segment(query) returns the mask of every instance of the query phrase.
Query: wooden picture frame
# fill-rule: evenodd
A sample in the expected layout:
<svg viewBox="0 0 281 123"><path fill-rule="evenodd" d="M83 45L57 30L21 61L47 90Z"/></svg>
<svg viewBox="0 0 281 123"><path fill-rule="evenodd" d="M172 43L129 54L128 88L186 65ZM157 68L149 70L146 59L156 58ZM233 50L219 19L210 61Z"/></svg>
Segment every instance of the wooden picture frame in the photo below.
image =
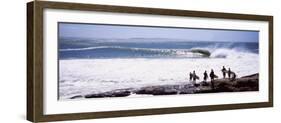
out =
<svg viewBox="0 0 281 123"><path fill-rule="evenodd" d="M27 120L34 122L43 122L54 121L71 120L90 119L115 117L134 116L147 115L166 114L177 113L196 112L209 111L222 110L241 109L250 108L273 107L273 16L239 14L210 12L194 11L180 10L162 9L150 8L130 7L120 6L98 5L90 4L70 3L56 2L34 1L27 3ZM154 16L157 15L181 17L211 18L218 19L240 20L264 22L268 23L268 59L265 59L268 63L268 101L247 103L229 104L220 104L214 105L170 107L127 110L106 111L96 112L85 112L61 114L44 114L44 89L45 87L43 82L45 77L44 74L44 28L43 29L44 21L44 11L47 9L72 10L77 11L85 11L89 12L93 11L118 13L129 14L138 14Z"/></svg>

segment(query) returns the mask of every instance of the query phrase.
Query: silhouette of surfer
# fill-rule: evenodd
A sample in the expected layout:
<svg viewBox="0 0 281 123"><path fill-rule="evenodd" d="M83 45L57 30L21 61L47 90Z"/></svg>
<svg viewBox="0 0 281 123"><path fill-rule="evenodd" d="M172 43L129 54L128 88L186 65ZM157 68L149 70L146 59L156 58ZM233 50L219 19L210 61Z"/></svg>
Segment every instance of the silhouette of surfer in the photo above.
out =
<svg viewBox="0 0 281 123"><path fill-rule="evenodd" d="M203 80L204 78L205 83L208 77L207 71L205 71L203 75L204 75Z"/></svg>
<svg viewBox="0 0 281 123"><path fill-rule="evenodd" d="M193 82L196 83L196 80L200 78L196 75L196 74L194 70L193 72Z"/></svg>
<svg viewBox="0 0 281 123"><path fill-rule="evenodd" d="M227 72L228 74L228 75L229 80L231 76L231 72L232 72L230 68L229 68Z"/></svg>
<svg viewBox="0 0 281 123"><path fill-rule="evenodd" d="M217 78L217 77L214 72L212 68L210 74L211 75L209 75L211 79L211 86L213 90L214 88L214 79Z"/></svg>
<svg viewBox="0 0 281 123"><path fill-rule="evenodd" d="M231 72L232 78L231 76L231 81L234 81L236 79L236 75L235 72Z"/></svg>
<svg viewBox="0 0 281 123"><path fill-rule="evenodd" d="M189 80L192 81L193 77L193 75L190 71L189 76Z"/></svg>
<svg viewBox="0 0 281 123"><path fill-rule="evenodd" d="M223 74L223 78L225 78L227 71L225 67L226 66L223 66L222 70L221 70Z"/></svg>

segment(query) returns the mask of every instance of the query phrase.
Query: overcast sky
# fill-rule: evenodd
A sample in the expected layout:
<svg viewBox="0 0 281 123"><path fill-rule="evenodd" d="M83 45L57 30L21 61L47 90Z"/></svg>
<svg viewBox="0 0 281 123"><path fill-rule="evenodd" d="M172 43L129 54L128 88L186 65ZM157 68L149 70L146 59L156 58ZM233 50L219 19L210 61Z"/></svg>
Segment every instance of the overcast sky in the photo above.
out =
<svg viewBox="0 0 281 123"><path fill-rule="evenodd" d="M124 39L131 38L162 38L179 39L183 39L189 41L216 41L237 42L258 42L259 32L257 31L253 31L223 30L201 29L176 28L145 27L137 26L129 26L111 25L107 25L85 24L79 24L63 23L59 23L59 37L70 37L93 38L106 38L110 39L115 38L120 38Z"/></svg>

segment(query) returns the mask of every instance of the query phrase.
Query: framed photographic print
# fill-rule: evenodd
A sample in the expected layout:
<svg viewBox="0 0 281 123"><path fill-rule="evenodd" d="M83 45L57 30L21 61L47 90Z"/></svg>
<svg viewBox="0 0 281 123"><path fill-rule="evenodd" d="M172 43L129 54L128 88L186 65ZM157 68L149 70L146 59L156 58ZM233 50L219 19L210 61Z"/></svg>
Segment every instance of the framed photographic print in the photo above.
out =
<svg viewBox="0 0 281 123"><path fill-rule="evenodd" d="M35 122L40 122L99 118L146 115L207 111L267 107L273 107L273 16L209 12L163 9L117 6L57 2L35 1L27 4L27 112L27 120Z"/></svg>

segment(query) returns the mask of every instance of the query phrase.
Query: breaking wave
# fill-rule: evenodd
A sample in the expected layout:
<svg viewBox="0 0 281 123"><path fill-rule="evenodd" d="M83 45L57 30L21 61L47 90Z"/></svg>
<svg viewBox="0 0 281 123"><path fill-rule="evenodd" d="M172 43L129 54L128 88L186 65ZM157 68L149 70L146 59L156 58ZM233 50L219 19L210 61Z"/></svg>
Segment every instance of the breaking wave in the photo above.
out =
<svg viewBox="0 0 281 123"><path fill-rule="evenodd" d="M63 52L88 52L97 53L104 52L108 51L108 53L112 53L127 54L128 56L139 57L137 56L148 57L157 56L162 57L160 56L166 57L170 56L170 57L174 56L175 57L193 57L191 58L198 57L208 57L212 54L207 50L203 49L161 49L143 48L132 48L128 47L112 46L99 46L97 47L78 48L70 49L61 49L58 51Z"/></svg>
<svg viewBox="0 0 281 123"><path fill-rule="evenodd" d="M223 48L201 48L181 49L167 49L147 48L133 48L129 47L113 46L99 46L95 47L78 48L68 49L60 49L59 51L64 53L65 54L69 53L73 54L77 53L78 54L82 54L84 53L88 55L88 58L92 58L92 57L96 58L94 54L98 54L101 57L106 58L107 56L110 57L115 57L113 56L108 56L108 55L112 54L116 56L117 57L133 57L131 58L138 57L168 57L189 58L238 58L257 55L259 55L251 52L250 52L244 49L243 50L239 49L231 48L233 49Z"/></svg>

